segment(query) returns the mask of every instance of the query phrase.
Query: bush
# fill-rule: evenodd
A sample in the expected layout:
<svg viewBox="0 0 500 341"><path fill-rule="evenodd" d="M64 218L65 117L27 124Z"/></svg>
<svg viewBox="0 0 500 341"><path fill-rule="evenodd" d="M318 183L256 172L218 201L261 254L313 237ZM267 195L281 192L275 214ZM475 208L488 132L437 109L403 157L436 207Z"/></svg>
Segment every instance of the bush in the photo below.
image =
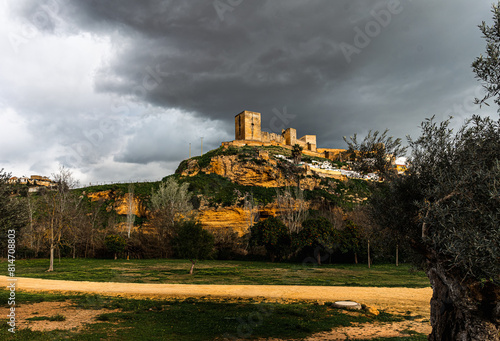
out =
<svg viewBox="0 0 500 341"><path fill-rule="evenodd" d="M234 232L229 229L225 230L221 230L214 233L214 238L215 240L214 244L216 252L216 258L219 260L229 260L240 259L244 257L247 253L244 247L246 237L239 237L238 233Z"/></svg>
<svg viewBox="0 0 500 341"><path fill-rule="evenodd" d="M176 222L174 229L176 234L172 241L173 250L175 255L180 258L197 260L209 258L213 254L214 248L214 236L209 232L203 229L200 223L192 220L188 220L186 221Z"/></svg>
<svg viewBox="0 0 500 341"><path fill-rule="evenodd" d="M250 243L254 246L264 246L268 255L272 261L284 259L290 254L291 248L291 240L288 229L280 219L275 217L271 217L258 223L251 227L251 236Z"/></svg>
<svg viewBox="0 0 500 341"><path fill-rule="evenodd" d="M323 217L322 217L305 220L302 224L302 229L294 238L294 243L298 249L314 255L318 264L321 264L322 259L321 255L321 251L324 250L330 255L336 249L340 247L341 237L339 231L335 230L331 222Z"/></svg>
<svg viewBox="0 0 500 341"><path fill-rule="evenodd" d="M105 243L106 247L109 252L114 254L114 258L117 259L117 254L122 252L124 251L127 244L127 243L124 238L118 235L107 235L105 239Z"/></svg>

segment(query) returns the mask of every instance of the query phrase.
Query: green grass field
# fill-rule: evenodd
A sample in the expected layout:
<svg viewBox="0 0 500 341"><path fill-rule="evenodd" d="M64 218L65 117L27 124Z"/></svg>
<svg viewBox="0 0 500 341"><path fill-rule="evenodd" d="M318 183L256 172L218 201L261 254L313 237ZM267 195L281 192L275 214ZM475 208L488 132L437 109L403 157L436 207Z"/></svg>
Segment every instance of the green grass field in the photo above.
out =
<svg viewBox="0 0 500 341"><path fill-rule="evenodd" d="M173 340L185 341L253 339L267 337L300 339L322 331L327 331L340 326L348 326L354 323L384 322L401 321L406 316L395 316L383 313L376 317L369 315L362 311L348 314L325 305L315 305L303 303L285 304L261 303L250 300L238 302L209 302L195 299L177 300L141 300L103 297L98 295L86 295L38 294L18 292L16 298L18 303L17 310L21 311L24 304L48 301L70 301L79 309L120 309L120 312L103 313L96 319L102 323L91 322L81 331L64 331L60 330L40 332L27 329L19 330L14 334L8 333L6 320L2 319L0 329L0 340L60 340L64 339L79 340ZM414 341L422 341L427 339L421 334L400 338L376 339L380 341L393 341L397 340ZM0 289L0 302L7 302L8 291ZM49 322L56 324L63 319L59 318ZM37 319L50 321L50 317Z"/></svg>
<svg viewBox="0 0 500 341"><path fill-rule="evenodd" d="M302 264L238 261L198 261L193 275L188 274L190 264L188 260L157 259L137 260L64 259L59 262L56 258L54 266L55 272L46 272L48 265L48 259L32 259L30 260L16 260L16 276L51 279L105 282L187 284L245 284L268 285L301 285L324 286L359 286L420 288L430 286L429 281L424 272L413 269L410 265L374 265L369 270L365 264L351 265L324 265L320 266ZM7 268L6 259L0 261L0 266Z"/></svg>

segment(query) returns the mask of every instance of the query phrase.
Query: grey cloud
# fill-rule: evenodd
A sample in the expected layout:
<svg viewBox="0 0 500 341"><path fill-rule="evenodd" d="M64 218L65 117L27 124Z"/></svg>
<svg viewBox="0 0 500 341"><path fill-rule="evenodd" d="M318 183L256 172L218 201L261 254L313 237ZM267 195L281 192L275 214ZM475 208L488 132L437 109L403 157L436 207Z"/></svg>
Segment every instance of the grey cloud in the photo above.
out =
<svg viewBox="0 0 500 341"><path fill-rule="evenodd" d="M223 137L232 136L233 116L246 109L263 113L263 127L270 130L289 126L296 127L299 134L317 134L319 146L345 147L342 136L374 129L390 128L394 136L418 135L418 125L424 118L435 114L443 116L464 107L464 96L472 101L477 84L469 64L485 49L477 25L483 20L490 20L490 3L465 1L400 0L397 14L392 14L386 25L379 25L381 31L369 39L369 43L347 58L341 44L355 45L356 34L377 21L373 13L380 13L399 2L395 0L293 1L245 0L222 14L216 12L213 1L82 1L54 0L57 4L56 16L39 28L49 33L66 28L68 36L83 31L110 38L114 47L112 59L100 68L94 78L95 90L102 94L110 94L165 109L175 109L185 113L185 127L193 127L196 120L205 120L225 131ZM185 145L163 131L159 119L156 124L144 120L135 131L125 133L129 141L115 157L115 161L133 163L170 162L184 158ZM28 20L43 7L37 0L23 1L21 12ZM284 107L291 117L277 125L277 110L282 112ZM205 147L216 147L221 141L215 134ZM112 153L112 147L99 150L97 158ZM167 153L161 146L169 144L177 147ZM97 162L95 158L89 157L85 162Z"/></svg>

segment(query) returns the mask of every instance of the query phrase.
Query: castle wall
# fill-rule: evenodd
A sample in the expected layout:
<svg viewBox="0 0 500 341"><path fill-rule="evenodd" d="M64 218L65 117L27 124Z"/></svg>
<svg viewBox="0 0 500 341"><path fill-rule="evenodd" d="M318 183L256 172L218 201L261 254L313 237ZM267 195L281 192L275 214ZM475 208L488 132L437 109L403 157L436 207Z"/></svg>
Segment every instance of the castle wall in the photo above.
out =
<svg viewBox="0 0 500 341"><path fill-rule="evenodd" d="M302 137L301 136L300 140L306 143L308 143L316 145L316 135L306 135Z"/></svg>
<svg viewBox="0 0 500 341"><path fill-rule="evenodd" d="M311 151L316 152L316 135L305 135L298 140L301 141L305 143L304 148L305 149Z"/></svg>
<svg viewBox="0 0 500 341"><path fill-rule="evenodd" d="M342 153L346 151L345 149L337 149L323 148L319 148L318 147L317 152L321 153L325 155L324 157L331 160L340 160L341 154Z"/></svg>
<svg viewBox="0 0 500 341"><path fill-rule="evenodd" d="M285 143L285 141L282 135L280 134L266 132L262 131L261 134L261 141L264 142L269 142L274 141L280 143Z"/></svg>

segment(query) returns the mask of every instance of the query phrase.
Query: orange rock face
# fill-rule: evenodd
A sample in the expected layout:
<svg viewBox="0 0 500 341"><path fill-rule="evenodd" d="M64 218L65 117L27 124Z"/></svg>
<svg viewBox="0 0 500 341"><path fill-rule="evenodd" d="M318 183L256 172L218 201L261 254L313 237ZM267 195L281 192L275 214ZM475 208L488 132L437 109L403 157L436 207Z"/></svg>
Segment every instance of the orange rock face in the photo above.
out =
<svg viewBox="0 0 500 341"><path fill-rule="evenodd" d="M122 196L117 196L112 190L103 191L90 193L86 195L93 201L106 200L113 200L114 202L110 210L112 209L116 211L117 214L122 215L127 215L129 208L129 195L128 193ZM132 207L132 213L138 217L145 217L147 214L147 210L143 202L138 198L134 196Z"/></svg>
<svg viewBox="0 0 500 341"><path fill-rule="evenodd" d="M279 166L277 161L264 154L259 158L263 164L259 164L249 161L240 161L237 155L223 156L220 155L212 158L210 165L202 171L206 173L214 173L229 179L233 182L246 186L275 187L292 186L296 186L296 181L295 177L287 176ZM318 186L320 181L319 179L308 177L300 180L300 188L311 190Z"/></svg>
<svg viewBox="0 0 500 341"><path fill-rule="evenodd" d="M234 207L225 208L209 209L200 211L198 218L203 227L211 231L217 231L223 229L229 229L238 233L240 236L248 232L249 227L248 220L248 215L242 208Z"/></svg>

